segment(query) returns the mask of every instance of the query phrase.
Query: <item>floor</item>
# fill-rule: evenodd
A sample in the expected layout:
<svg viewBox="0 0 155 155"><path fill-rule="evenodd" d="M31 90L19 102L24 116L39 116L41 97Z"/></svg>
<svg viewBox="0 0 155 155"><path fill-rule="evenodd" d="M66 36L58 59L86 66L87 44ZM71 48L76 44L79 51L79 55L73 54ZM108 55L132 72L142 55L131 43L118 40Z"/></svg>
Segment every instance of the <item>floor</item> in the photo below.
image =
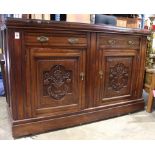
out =
<svg viewBox="0 0 155 155"><path fill-rule="evenodd" d="M147 113L146 111L140 111L142 112L138 112L114 118L93 123L88 124L56 131L50 132L29 137L25 137L17 139L18 140L29 139L34 140L32 139L41 140L92 140L96 140L101 139L99 140L116 139L125 139L132 140L136 139L141 140L150 140L155 139L155 110L151 113ZM12 135L11 134L11 129L9 123L6 107L5 97L0 97L0 139L3 140L9 140L13 139ZM146 94L144 94L145 99L145 101L147 97Z"/></svg>

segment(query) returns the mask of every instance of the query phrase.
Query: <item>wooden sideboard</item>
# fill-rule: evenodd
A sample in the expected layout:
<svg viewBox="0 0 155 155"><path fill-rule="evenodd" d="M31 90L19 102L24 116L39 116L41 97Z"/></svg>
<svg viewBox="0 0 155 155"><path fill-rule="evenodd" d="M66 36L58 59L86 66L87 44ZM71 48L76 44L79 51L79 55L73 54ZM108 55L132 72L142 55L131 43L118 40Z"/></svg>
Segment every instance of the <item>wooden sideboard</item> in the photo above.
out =
<svg viewBox="0 0 155 155"><path fill-rule="evenodd" d="M147 37L150 33L146 30L123 28L114 27L114 26L88 24L65 22L58 22L35 20L12 19L8 18L1 26L3 41L3 51L5 58L6 83L8 108L11 116L12 132L14 137L18 137L50 131L105 119L112 117L139 111L144 109L144 102L142 96L146 46Z"/></svg>

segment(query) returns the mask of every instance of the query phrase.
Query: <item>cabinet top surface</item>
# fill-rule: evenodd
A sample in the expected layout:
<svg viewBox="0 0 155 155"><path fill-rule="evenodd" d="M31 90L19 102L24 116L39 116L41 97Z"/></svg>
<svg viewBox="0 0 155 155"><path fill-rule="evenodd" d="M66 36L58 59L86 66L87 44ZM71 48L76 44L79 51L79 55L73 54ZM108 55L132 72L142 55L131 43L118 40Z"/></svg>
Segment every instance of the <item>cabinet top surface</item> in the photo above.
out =
<svg viewBox="0 0 155 155"><path fill-rule="evenodd" d="M10 18L6 18L5 21L4 20L1 24L0 23L1 29L10 28L19 28L30 29L28 28L35 29L49 29L66 30L70 30L83 31L102 32L118 32L129 33L138 34L149 35L151 31L144 29L126 28L113 26L102 24L93 24L81 23L73 22L55 21L42 20L30 19L26 19Z"/></svg>

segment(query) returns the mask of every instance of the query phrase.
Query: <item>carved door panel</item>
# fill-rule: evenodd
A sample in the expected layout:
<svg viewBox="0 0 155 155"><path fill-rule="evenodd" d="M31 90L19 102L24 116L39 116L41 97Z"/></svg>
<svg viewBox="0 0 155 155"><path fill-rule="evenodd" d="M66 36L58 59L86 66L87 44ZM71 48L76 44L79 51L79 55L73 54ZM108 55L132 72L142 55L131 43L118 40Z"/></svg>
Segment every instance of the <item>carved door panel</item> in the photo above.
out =
<svg viewBox="0 0 155 155"><path fill-rule="evenodd" d="M34 117L39 116L44 116L48 115L52 116L75 112L83 108L84 99L85 95L84 89L85 81L84 74L85 76L85 51L81 49L61 49L39 48L30 48L27 52L29 59L27 63L30 70L30 77L33 77L30 82L30 90L31 90L30 94L31 98L30 99L30 103L32 106L32 112Z"/></svg>
<svg viewBox="0 0 155 155"><path fill-rule="evenodd" d="M138 75L138 70L137 72L136 68L139 64L138 57L138 50L108 50L100 49L100 59L99 68L100 68L98 72L100 80L99 81L100 89L98 99L99 97L98 103L101 104L108 104L120 101L134 99L134 98L136 94L136 87Z"/></svg>

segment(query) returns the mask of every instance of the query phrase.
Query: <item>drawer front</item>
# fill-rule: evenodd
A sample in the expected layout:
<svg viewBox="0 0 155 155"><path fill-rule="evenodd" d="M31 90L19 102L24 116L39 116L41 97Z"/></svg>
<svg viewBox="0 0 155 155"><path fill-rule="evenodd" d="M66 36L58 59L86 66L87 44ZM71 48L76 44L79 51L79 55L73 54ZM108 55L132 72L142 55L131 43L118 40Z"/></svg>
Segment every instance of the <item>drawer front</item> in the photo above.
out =
<svg viewBox="0 0 155 155"><path fill-rule="evenodd" d="M86 46L87 44L87 40L86 35L82 34L81 35L79 34L68 34L62 33L64 34L54 33L26 33L25 36L25 40L26 44L37 45L43 45L60 46Z"/></svg>
<svg viewBox="0 0 155 155"><path fill-rule="evenodd" d="M127 35L121 35L123 36L117 35L119 36L115 35L109 35L107 36L99 36L99 46L102 48L120 48L135 49L139 49L140 47L140 38L136 37L131 37Z"/></svg>

